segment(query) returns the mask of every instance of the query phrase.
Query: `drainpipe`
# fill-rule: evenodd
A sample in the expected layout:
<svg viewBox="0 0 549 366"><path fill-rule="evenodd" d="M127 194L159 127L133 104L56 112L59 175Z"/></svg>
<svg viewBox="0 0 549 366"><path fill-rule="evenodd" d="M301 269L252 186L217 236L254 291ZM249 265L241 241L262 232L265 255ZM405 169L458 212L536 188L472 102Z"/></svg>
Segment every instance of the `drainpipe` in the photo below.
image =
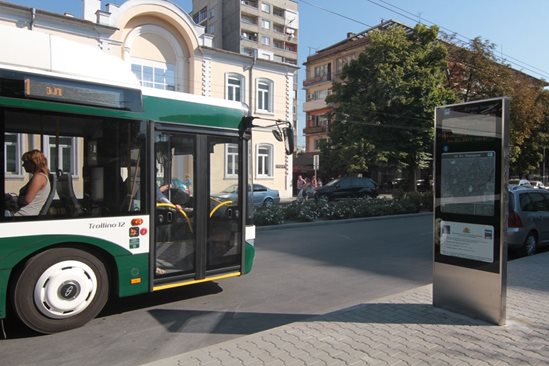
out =
<svg viewBox="0 0 549 366"><path fill-rule="evenodd" d="M257 50L254 49L252 62L248 70L249 74L249 101L248 116L252 116L252 112L253 92L253 80L252 75L254 65L255 67L257 56Z"/></svg>

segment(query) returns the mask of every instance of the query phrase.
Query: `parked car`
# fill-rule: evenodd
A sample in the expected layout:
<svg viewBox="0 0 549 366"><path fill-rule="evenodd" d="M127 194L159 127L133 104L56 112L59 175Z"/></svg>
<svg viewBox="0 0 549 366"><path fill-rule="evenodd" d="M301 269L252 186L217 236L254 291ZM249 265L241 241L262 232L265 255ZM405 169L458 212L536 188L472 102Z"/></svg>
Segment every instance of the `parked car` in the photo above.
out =
<svg viewBox="0 0 549 366"><path fill-rule="evenodd" d="M416 188L417 192L427 192L432 190L432 181L423 179L420 179L416 180Z"/></svg>
<svg viewBox="0 0 549 366"><path fill-rule="evenodd" d="M331 181L315 191L315 197L320 198L325 198L329 200L340 198L365 197L377 197L378 193L378 185L372 178L351 177L347 176L348 177L339 178Z"/></svg>
<svg viewBox="0 0 549 366"><path fill-rule="evenodd" d="M530 183L534 188L541 189L548 189L549 187L545 186L542 181L530 181Z"/></svg>
<svg viewBox="0 0 549 366"><path fill-rule="evenodd" d="M508 183L510 187L515 186L521 186L528 187L532 187L532 185L530 181L526 179L510 179Z"/></svg>
<svg viewBox="0 0 549 366"><path fill-rule="evenodd" d="M253 204L256 206L262 206L270 207L274 204L280 202L279 190L272 189L260 184L252 184L253 190L252 194L253 200ZM222 191L214 195L215 198L222 200L231 200L235 202L238 200L237 193L238 195L238 186L235 184L226 188Z"/></svg>
<svg viewBox="0 0 549 366"><path fill-rule="evenodd" d="M507 243L509 250L519 251L526 255L531 255L535 253L539 245L545 245L549 244L549 192L531 187L519 186L509 187L509 207L507 237Z"/></svg>

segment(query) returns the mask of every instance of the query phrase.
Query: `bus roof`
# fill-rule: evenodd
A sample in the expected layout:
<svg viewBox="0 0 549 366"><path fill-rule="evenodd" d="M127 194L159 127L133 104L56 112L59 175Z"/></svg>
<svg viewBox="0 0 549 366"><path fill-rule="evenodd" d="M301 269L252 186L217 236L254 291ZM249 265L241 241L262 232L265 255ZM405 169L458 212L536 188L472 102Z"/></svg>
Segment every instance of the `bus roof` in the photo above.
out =
<svg viewBox="0 0 549 366"><path fill-rule="evenodd" d="M140 82L125 62L94 47L37 31L6 26L0 26L0 39L2 39L2 50L0 58L0 66L11 69L22 71L40 71L49 75L67 78L76 78L85 81L125 87L140 88Z"/></svg>

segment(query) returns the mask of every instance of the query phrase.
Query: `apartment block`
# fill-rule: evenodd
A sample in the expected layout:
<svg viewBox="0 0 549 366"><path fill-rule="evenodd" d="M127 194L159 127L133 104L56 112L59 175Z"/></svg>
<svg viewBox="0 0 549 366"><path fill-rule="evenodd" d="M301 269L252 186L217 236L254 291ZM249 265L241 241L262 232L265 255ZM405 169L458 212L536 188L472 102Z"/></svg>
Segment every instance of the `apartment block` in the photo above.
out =
<svg viewBox="0 0 549 366"><path fill-rule="evenodd" d="M306 117L305 127L303 131L306 145L306 153L314 153L319 151L320 142L328 138L329 126L328 114L330 109L325 100L331 92L333 82L339 80L344 66L357 57L368 45L368 33L374 30L385 29L396 26L403 26L395 21L387 21L359 33L348 33L345 39L339 42L320 50L308 57L304 64L306 69L306 76L303 82L303 87L306 92L306 100L303 106Z"/></svg>
<svg viewBox="0 0 549 366"><path fill-rule="evenodd" d="M260 1L256 0L193 0L193 8L191 15L196 23L205 27L207 33L213 36L213 47L252 56L256 49L258 58L297 65L298 35L299 25L297 5L297 1L281 0Z"/></svg>

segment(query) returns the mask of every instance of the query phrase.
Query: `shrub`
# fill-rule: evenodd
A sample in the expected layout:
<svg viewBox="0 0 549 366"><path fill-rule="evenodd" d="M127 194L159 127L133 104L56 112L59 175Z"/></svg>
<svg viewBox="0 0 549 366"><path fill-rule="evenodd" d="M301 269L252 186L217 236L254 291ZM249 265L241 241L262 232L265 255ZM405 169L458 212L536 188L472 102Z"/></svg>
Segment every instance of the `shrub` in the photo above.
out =
<svg viewBox="0 0 549 366"><path fill-rule="evenodd" d="M300 200L298 201L296 200L285 207L285 212L287 220L293 220L305 222L315 221L319 216L319 212L316 200Z"/></svg>
<svg viewBox="0 0 549 366"><path fill-rule="evenodd" d="M406 192L398 191L393 193L393 198L401 201L410 203L415 205L419 211L421 210L432 211L433 207L433 192Z"/></svg>
<svg viewBox="0 0 549 366"><path fill-rule="evenodd" d="M273 225L280 224L284 223L285 217L285 211L283 207L275 205L269 207L263 207L265 206L258 207L255 211L254 216L254 220L255 224L259 226L268 225Z"/></svg>
<svg viewBox="0 0 549 366"><path fill-rule="evenodd" d="M363 198L345 199L329 202L324 199L312 200L304 200L294 201L284 206L261 207L256 210L255 217L255 222L257 226L278 224L288 221L310 222L320 218L331 220L396 214L413 213L432 208L432 193L427 193L408 192L403 193L392 199L378 198Z"/></svg>

